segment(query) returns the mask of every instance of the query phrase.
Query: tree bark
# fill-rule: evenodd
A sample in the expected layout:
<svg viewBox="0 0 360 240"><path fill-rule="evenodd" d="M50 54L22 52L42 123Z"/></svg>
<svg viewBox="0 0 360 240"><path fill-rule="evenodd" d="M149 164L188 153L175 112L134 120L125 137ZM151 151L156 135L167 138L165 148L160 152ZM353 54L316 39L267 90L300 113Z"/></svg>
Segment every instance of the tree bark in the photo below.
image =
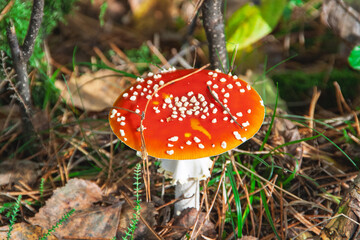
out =
<svg viewBox="0 0 360 240"><path fill-rule="evenodd" d="M30 89L27 70L27 63L33 52L34 47L35 43L41 24L43 18L44 0L33 0L33 6L29 24L27 33L25 37L24 43L20 46L16 35L16 31L14 26L11 21L7 29L7 36L12 57L13 62L13 66L16 74L15 78L16 98L18 99L21 112L22 120L22 124L24 132L25 141L31 141L32 139L37 137L32 120L32 115L33 115Z"/></svg>
<svg viewBox="0 0 360 240"><path fill-rule="evenodd" d="M214 69L219 69L225 73L227 73L229 68L228 65L228 58L227 54L225 37L223 16L222 13L222 0L204 0L202 7L203 24L208 42L209 46L209 54L211 66Z"/></svg>
<svg viewBox="0 0 360 240"><path fill-rule="evenodd" d="M339 207L337 212L329 222L323 229L319 237L314 239L329 240L343 240L359 239L360 235L360 228L358 224L356 224L360 222L360 172L355 180L353 185L349 192L345 195Z"/></svg>

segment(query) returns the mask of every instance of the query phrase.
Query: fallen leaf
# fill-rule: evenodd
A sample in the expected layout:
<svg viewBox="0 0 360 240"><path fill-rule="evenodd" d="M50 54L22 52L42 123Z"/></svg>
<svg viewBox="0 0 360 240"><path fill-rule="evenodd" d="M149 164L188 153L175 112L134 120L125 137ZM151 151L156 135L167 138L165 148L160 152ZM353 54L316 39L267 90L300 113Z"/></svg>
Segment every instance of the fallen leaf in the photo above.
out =
<svg viewBox="0 0 360 240"><path fill-rule="evenodd" d="M287 119L283 118L275 118L273 127L272 132L272 136L270 140L270 145L275 147L291 142L296 141L301 139L301 137L297 127L293 122ZM295 167L296 161L302 162L301 161L303 154L303 147L301 142L296 143L281 147L280 151L284 153L284 159L288 161L285 162L291 166L291 168ZM277 113L282 115L287 114L283 110L277 109Z"/></svg>
<svg viewBox="0 0 360 240"><path fill-rule="evenodd" d="M123 204L123 202L119 202L112 205L104 207L105 206L98 206L92 207L82 210L75 211L73 215L59 227L56 231L57 236L64 238L71 237L72 239L77 238L105 238L111 239L116 235L117 231L117 227L120 221L120 215Z"/></svg>
<svg viewBox="0 0 360 240"><path fill-rule="evenodd" d="M11 240L37 240L43 236L47 233L47 230L42 229L40 226L31 225L26 223L18 223L13 225L13 229L11 232ZM9 226L2 226L4 227L0 227L0 239L7 239L7 234L9 230ZM51 235L46 238L49 240L54 240L59 239L54 236Z"/></svg>
<svg viewBox="0 0 360 240"><path fill-rule="evenodd" d="M39 225L45 229L49 229L68 212L72 209L75 209L75 211L83 210L92 207L93 203L100 201L102 197L101 189L94 183L90 181L79 179L72 179L63 187L59 188L55 190L52 197L46 201L46 205L39 210L39 212L32 218L28 221L34 225Z"/></svg>
<svg viewBox="0 0 360 240"><path fill-rule="evenodd" d="M342 0L326 0L323 2L322 9L321 18L323 22L333 29L339 36L354 46L360 43L360 14L355 9L348 5Z"/></svg>
<svg viewBox="0 0 360 240"><path fill-rule="evenodd" d="M34 183L35 183L38 178L40 174L40 165L37 163L27 160L23 160L9 159L11 160L7 160L0 163L0 186L10 184L17 183L15 182L21 181L25 183L30 186Z"/></svg>
<svg viewBox="0 0 360 240"><path fill-rule="evenodd" d="M118 237L123 236L125 236L125 231L129 227L134 211L132 207L130 205L126 204L123 208L121 214L121 218L118 231ZM155 208L153 203L148 203L144 202L140 204L141 208L140 213L141 215L151 227L155 226L157 223L155 217L158 213ZM134 239L137 240L146 239L148 240L157 239L144 223L139 219L136 229L134 233Z"/></svg>
<svg viewBox="0 0 360 240"><path fill-rule="evenodd" d="M194 226L197 217L198 211L194 208L190 208L183 210L181 214L175 218L175 220L173 224L174 227L170 233L168 238L166 236L166 239L172 239L172 240L179 239L185 235L189 230L190 232L190 228ZM206 220L204 224L201 229L200 233L197 239L206 239L201 236L205 236L209 238L215 238L216 236L215 226L210 220ZM195 232L197 231L200 224L204 221L206 213L202 212L201 212L199 216L199 218L197 226L195 230Z"/></svg>
<svg viewBox="0 0 360 240"><path fill-rule="evenodd" d="M100 111L112 106L114 102L118 97L126 88L130 86L130 81L127 81L126 78L120 76L113 71L107 69L103 69L93 73L86 73L79 77L75 77L71 79L66 83L61 80L57 80L54 85L61 91L61 95L69 105L74 106L81 109L89 111Z"/></svg>
<svg viewBox="0 0 360 240"><path fill-rule="evenodd" d="M29 219L30 224L41 226L44 229L49 229L53 226L67 213L72 209L76 211L54 231L54 235L60 238L72 237L72 239L77 238L107 238L111 239L115 236L123 236L125 231L130 225L134 212L131 206L122 202L118 202L109 206L93 206L94 203L100 201L102 197L100 188L94 183L89 181L78 179L71 179L65 186L57 189L52 196L33 218ZM141 215L146 221L148 225L152 227L157 223L155 217L157 214L153 203L141 203ZM134 239L156 239L145 224L140 219L134 233Z"/></svg>

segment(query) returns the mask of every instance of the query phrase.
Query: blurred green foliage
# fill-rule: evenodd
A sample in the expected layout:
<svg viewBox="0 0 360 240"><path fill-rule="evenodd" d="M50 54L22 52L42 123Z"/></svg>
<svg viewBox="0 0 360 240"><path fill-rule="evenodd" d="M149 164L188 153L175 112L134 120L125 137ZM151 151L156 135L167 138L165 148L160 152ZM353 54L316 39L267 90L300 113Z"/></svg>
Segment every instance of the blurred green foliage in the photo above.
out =
<svg viewBox="0 0 360 240"><path fill-rule="evenodd" d="M294 7L299 7L303 5L304 4L303 0L289 0L287 5L285 6L283 14L285 20L289 20L293 11Z"/></svg>
<svg viewBox="0 0 360 240"><path fill-rule="evenodd" d="M264 0L257 4L247 3L232 14L232 15L227 21L225 30L228 42L227 47L228 51L232 51L236 48L239 49L243 49L259 40L264 37L272 31L278 23L282 15L283 15L284 9L287 4L287 0Z"/></svg>
<svg viewBox="0 0 360 240"><path fill-rule="evenodd" d="M336 106L335 90L333 84L334 80L338 82L341 88L343 94L346 99L353 99L358 96L360 85L359 86L360 78L360 74L349 69L334 69L328 77L326 72L309 73L302 71L288 71L281 73L277 73L271 76L274 82L278 82L280 96L287 102L300 102L310 98L313 91L313 87L317 86L322 92L323 99L321 96L318 102L324 107L331 107Z"/></svg>
<svg viewBox="0 0 360 240"><path fill-rule="evenodd" d="M351 52L349 57L348 60L351 67L357 70L360 70L360 44L359 46L355 46Z"/></svg>

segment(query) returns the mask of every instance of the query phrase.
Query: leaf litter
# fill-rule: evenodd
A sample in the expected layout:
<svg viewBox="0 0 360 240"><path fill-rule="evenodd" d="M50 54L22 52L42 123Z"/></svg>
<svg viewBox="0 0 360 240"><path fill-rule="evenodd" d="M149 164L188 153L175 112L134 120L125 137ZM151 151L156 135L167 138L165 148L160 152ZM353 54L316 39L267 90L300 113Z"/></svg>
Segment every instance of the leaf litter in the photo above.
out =
<svg viewBox="0 0 360 240"><path fill-rule="evenodd" d="M278 234L284 239L300 236L313 237L321 232L321 225L330 231L339 223L350 221L346 216L359 198L351 185L357 175L357 162L352 163L349 159L359 159L358 111L355 104L350 106L351 112L347 111L343 101L350 102L337 91L338 107L325 109L316 102L313 111L314 120L311 126L308 116L290 114L280 110L276 112L269 139L260 151L264 137L272 120L270 111L266 123L255 137L230 153L229 157L220 157L213 171L213 175L203 193L204 199L203 211L199 215L198 223L203 221L204 212L209 214L198 236L211 240L226 232L229 240L237 230L234 224L235 203L234 190L228 187L228 179L223 180L222 186L216 184L222 176L221 170L233 157L237 162L234 171L241 173L241 179L235 178L244 216L249 212L256 218L256 226L246 217L243 239L274 239L275 235L270 226L272 220ZM110 106L122 89L127 88L127 79L112 76L114 72L106 70L91 71L82 67L80 77L68 72L70 91L76 107L86 113L60 109L64 112L51 121L56 138L51 140L56 149L50 151L51 155L41 153L29 163L19 154L18 166L9 164L7 168L13 170L10 176L8 171L1 172L0 176L4 179L0 197L2 203L12 201L20 194L25 197L18 217L19 223L25 219L29 222L15 224L12 236L16 239L38 239L71 209L76 211L48 239L67 237L96 237L109 239L122 236L132 217L133 185L133 166L141 160L130 150L118 142L111 133L106 120L107 112L102 110ZM149 169L151 176L151 191L153 203L142 202L142 215L147 225L140 221L135 234L137 239L178 239L191 232L199 212L190 209L178 217L171 216L171 197L173 193L168 180L161 177L156 171L156 162L150 158ZM70 19L66 32L67 39L61 47L52 50L54 62L67 63L64 59L71 59L73 49L69 44L75 38L82 39L80 47L89 56L97 56L90 44L87 34L96 39L96 29L91 27L95 20L83 15L76 15L74 19ZM126 43L120 38L114 43L123 49L130 44L135 46L138 39L129 31L125 32L119 27L113 35L123 34L125 39L137 39ZM108 48L111 34L101 34L101 48ZM259 197L261 191L265 193L267 206L272 219L267 218L265 204ZM45 191L39 190L39 176L46 178ZM335 213L342 196L346 207L344 211ZM330 15L337 12L332 10L328 19L340 26L340 19ZM204 66L202 49L197 48L198 60ZM0 239L5 238L8 227L4 225L0 232ZM194 61L190 51L185 57L190 64ZM131 69L134 65L128 62L120 67ZM7 216L1 215L2 224L7 225ZM122 63L109 57L109 62L116 65ZM158 48L165 46L154 40L154 46ZM70 105L70 95L62 95ZM290 68L300 63L295 61L288 64ZM76 33L73 39L69 37L72 30ZM142 194L149 189L142 185ZM59 175L65 176L62 185ZM214 198L217 188L221 193ZM58 81L66 91L64 82ZM208 209L212 201L215 208ZM281 179L291 177L291 182ZM73 176L81 176L85 179L77 179ZM350 191L350 195L344 195L344 191ZM97 81L100 77L108 81ZM80 32L79 25L85 26ZM47 199L44 206L43 198ZM156 197L162 201L155 201Z"/></svg>

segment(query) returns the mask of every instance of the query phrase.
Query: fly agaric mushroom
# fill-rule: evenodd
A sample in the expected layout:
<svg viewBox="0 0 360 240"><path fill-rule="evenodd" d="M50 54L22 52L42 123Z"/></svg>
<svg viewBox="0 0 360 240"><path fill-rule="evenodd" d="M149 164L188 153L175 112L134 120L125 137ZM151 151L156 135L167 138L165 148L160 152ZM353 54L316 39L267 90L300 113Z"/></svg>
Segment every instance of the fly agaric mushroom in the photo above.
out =
<svg viewBox="0 0 360 240"><path fill-rule="evenodd" d="M145 142L147 154L160 159L162 169L166 175L172 174L174 180L176 197L183 197L187 198L175 203L175 213L178 214L184 209L191 207L199 208L199 180L209 177L209 169L213 163L209 157L223 153L236 147L256 134L263 122L265 110L263 102L260 96L249 84L235 76L225 74L218 71L195 69L177 70L172 68L159 74L149 73L147 78L138 78L136 83L120 95L109 115L110 126L119 139L134 150L141 151L142 145L140 126L142 121L142 135Z"/></svg>

